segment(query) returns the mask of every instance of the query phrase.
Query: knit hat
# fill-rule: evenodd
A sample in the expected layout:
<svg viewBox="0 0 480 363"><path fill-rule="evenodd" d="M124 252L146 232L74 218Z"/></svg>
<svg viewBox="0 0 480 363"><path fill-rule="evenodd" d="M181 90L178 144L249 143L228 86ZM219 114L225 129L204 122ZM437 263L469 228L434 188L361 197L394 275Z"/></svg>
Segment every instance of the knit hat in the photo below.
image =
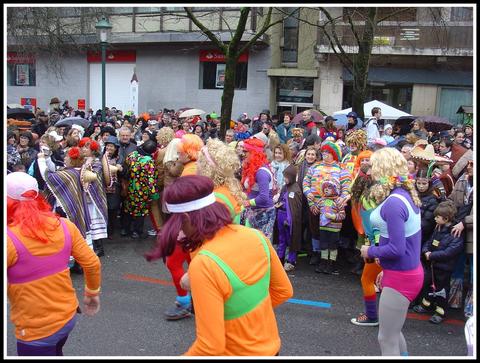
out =
<svg viewBox="0 0 480 363"><path fill-rule="evenodd" d="M340 146L330 141L325 141L321 147L321 151L323 151L325 150L331 153L333 157L337 162L341 161L342 157L342 154Z"/></svg>
<svg viewBox="0 0 480 363"><path fill-rule="evenodd" d="M7 196L13 199L23 201L27 200L31 200L33 198L27 198L23 196L24 193L32 190L38 193L39 189L37 180L28 174L24 172L12 172L6 176L7 182Z"/></svg>
<svg viewBox="0 0 480 363"><path fill-rule="evenodd" d="M334 191L333 195L331 196L338 196L340 195L341 187L340 183L335 179L326 179L321 182L321 191L322 197L324 194L324 189L327 187L331 187Z"/></svg>

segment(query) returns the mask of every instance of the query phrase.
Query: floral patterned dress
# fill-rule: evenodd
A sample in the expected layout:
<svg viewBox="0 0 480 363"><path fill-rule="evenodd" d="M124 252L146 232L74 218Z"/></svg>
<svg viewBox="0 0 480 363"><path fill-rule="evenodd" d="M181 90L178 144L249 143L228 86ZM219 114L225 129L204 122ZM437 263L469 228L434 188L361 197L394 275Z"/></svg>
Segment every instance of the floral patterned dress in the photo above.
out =
<svg viewBox="0 0 480 363"><path fill-rule="evenodd" d="M157 170L155 166L153 158L150 156L144 156L135 151L128 155L125 161L128 169L128 180L129 180L127 197L124 204L124 211L130 215L135 217L149 215L149 206L152 200L158 199L157 181Z"/></svg>

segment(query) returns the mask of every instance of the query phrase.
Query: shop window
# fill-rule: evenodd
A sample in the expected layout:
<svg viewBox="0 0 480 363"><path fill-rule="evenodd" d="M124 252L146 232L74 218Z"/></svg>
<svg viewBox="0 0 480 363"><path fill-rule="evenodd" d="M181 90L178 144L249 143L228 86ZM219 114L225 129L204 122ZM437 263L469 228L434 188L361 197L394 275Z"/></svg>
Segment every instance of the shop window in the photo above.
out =
<svg viewBox="0 0 480 363"><path fill-rule="evenodd" d="M35 61L33 57L29 56L19 56L10 53L7 58L8 70L7 76L8 78L8 86L36 86L36 72Z"/></svg>
<svg viewBox="0 0 480 363"><path fill-rule="evenodd" d="M200 62L200 73L201 77L200 82L200 89L222 89L223 87L225 72L225 63L215 62ZM246 89L247 85L248 63L244 62L239 62L236 66L235 89Z"/></svg>

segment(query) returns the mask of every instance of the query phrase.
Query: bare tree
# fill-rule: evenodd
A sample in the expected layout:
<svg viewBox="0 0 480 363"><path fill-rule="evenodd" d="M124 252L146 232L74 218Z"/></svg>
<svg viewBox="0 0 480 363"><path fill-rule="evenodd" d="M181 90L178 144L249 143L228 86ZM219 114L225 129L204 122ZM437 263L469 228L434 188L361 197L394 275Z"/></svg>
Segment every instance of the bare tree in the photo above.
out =
<svg viewBox="0 0 480 363"><path fill-rule="evenodd" d="M215 46L225 57L225 74L224 87L222 96L220 137L223 139L231 118L235 86L235 75L236 65L241 54L248 50L269 28L284 21L284 17L276 21L272 21L272 14L273 8L269 8L261 27L246 44L241 45L241 40L246 28L246 24L251 8L247 7L241 8L238 23L235 30L231 30L232 37L228 43L224 42L210 30L195 16L190 8L184 7L188 17L199 28L202 33L210 39ZM287 17L293 15L292 11Z"/></svg>
<svg viewBox="0 0 480 363"><path fill-rule="evenodd" d="M82 53L89 49L96 49L98 45L94 25L103 15L107 14L108 8L66 7L7 7L7 39L8 47L20 54L47 55L48 61L45 65L48 71L59 79L63 79L64 71L64 57Z"/></svg>

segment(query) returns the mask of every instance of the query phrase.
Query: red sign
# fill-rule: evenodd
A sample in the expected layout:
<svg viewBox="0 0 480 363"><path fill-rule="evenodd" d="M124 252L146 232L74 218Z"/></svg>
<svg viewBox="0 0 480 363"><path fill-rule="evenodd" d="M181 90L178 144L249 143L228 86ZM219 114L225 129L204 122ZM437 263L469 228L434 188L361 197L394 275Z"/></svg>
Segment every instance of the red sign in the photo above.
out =
<svg viewBox="0 0 480 363"><path fill-rule="evenodd" d="M35 112L36 106L36 98L21 98L21 105L33 112Z"/></svg>
<svg viewBox="0 0 480 363"><path fill-rule="evenodd" d="M85 99L78 99L78 103L77 101L78 106L77 109L80 110L85 110L85 103L86 105Z"/></svg>
<svg viewBox="0 0 480 363"><path fill-rule="evenodd" d="M12 64L33 64L35 63L35 59L34 55L30 54L25 54L13 52L7 52L7 63Z"/></svg>
<svg viewBox="0 0 480 363"><path fill-rule="evenodd" d="M136 62L136 50L113 50L111 51L107 50L106 55L106 62ZM87 54L87 61L90 63L94 63L101 62L101 52L93 52L89 51Z"/></svg>
<svg viewBox="0 0 480 363"><path fill-rule="evenodd" d="M224 63L225 61L225 55L219 51L217 50L200 50L200 55L199 57L201 62L220 62ZM248 62L248 52L246 52L241 54L238 60L238 62Z"/></svg>

